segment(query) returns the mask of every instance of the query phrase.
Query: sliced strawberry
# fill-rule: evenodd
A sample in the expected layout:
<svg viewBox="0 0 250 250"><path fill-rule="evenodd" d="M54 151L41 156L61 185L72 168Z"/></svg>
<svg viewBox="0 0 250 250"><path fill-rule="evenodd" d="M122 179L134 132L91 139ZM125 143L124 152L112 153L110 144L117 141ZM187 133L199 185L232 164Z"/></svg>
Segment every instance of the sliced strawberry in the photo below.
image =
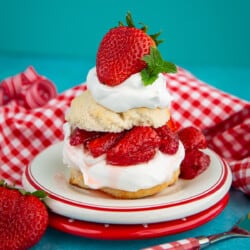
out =
<svg viewBox="0 0 250 250"><path fill-rule="evenodd" d="M179 129L179 125L174 121L172 117L170 117L170 118L167 122L166 124L171 130L175 132L176 131Z"/></svg>
<svg viewBox="0 0 250 250"><path fill-rule="evenodd" d="M191 150L196 148L203 149L207 147L206 139L205 137L200 130L194 127L190 126L182 129L179 131L178 132L179 138L182 142L186 151Z"/></svg>
<svg viewBox="0 0 250 250"><path fill-rule="evenodd" d="M124 134L125 133L107 133L97 138L92 140L88 143L87 147L91 154L95 157L97 157L105 153L112 147L121 139Z"/></svg>
<svg viewBox="0 0 250 250"><path fill-rule="evenodd" d="M106 155L106 159L108 163L114 165L125 166L134 165L140 163L147 162L154 157L156 150L160 144L160 138L154 129L150 127L145 127L139 126L133 128L125 134L123 138L113 147L109 150L108 150Z"/></svg>
<svg viewBox="0 0 250 250"><path fill-rule="evenodd" d="M167 122L166 126L167 125L172 131L175 131L176 130L175 125L171 117Z"/></svg>
<svg viewBox="0 0 250 250"><path fill-rule="evenodd" d="M161 140L160 146L159 148L163 153L170 154L174 154L177 152L179 145L179 139L177 133L173 132L169 127L168 125L165 125L156 129L157 134L160 136Z"/></svg>
<svg viewBox="0 0 250 250"><path fill-rule="evenodd" d="M207 169L210 163L210 159L209 155L205 154L204 152L197 150L199 149L194 149L187 152L186 151L185 157L181 164L181 170L180 177L184 179L192 179L199 175Z"/></svg>
<svg viewBox="0 0 250 250"><path fill-rule="evenodd" d="M70 136L70 145L75 146L82 144L84 144L86 145L90 140L98 137L104 134L102 132L88 131L87 131L83 129L75 128Z"/></svg>

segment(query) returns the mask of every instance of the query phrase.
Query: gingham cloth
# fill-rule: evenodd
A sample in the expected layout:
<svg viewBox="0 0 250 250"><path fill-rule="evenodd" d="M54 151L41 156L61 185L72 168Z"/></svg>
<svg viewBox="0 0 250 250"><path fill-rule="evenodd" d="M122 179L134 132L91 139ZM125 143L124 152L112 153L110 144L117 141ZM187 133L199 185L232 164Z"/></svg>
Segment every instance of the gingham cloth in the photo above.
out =
<svg viewBox="0 0 250 250"><path fill-rule="evenodd" d="M205 134L207 138L209 147L215 151L228 162L233 174L233 186L247 194L250 195L250 103L223 92L201 81L184 69L178 67L178 73L167 75L167 85L173 97L172 108L171 113L173 118L180 127L184 127L192 125L200 128ZM0 107L0 178L3 178L10 182L21 185L21 177L24 170L36 155L51 144L61 141L63 138L62 126L64 122L65 113L69 106L72 99L86 89L86 85L81 84L62 93L41 107L33 109L27 109L21 106L17 100L13 100Z"/></svg>
<svg viewBox="0 0 250 250"><path fill-rule="evenodd" d="M200 249L200 244L198 239L194 238L189 238L185 239L173 242L167 243L162 244L146 248L142 249L143 250L183 250L196 249Z"/></svg>

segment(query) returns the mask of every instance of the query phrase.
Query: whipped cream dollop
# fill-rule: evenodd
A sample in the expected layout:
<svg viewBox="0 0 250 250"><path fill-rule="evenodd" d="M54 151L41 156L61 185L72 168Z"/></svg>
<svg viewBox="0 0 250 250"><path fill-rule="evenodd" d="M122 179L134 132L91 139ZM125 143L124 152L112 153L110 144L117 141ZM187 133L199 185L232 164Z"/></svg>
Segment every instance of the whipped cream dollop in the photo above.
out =
<svg viewBox="0 0 250 250"><path fill-rule="evenodd" d="M184 147L180 141L178 152L173 155L168 155L163 153L158 150L154 158L146 163L138 164L134 166L122 167L110 165L105 162L105 155L95 158L91 156L88 152L84 150L82 145L78 146L71 146L69 142L70 131L70 127L67 122L64 126L65 137L63 147L63 161L66 165L80 170L84 177L84 183L92 189L98 189L106 187L124 190L133 192L141 189L150 188L171 179L175 171L179 169L180 164L184 157Z"/></svg>
<svg viewBox="0 0 250 250"><path fill-rule="evenodd" d="M143 107L150 108L165 108L170 106L171 101L171 97L166 87L166 77L160 73L154 83L150 85L145 86L142 81L141 74L139 73L133 74L122 83L118 85L112 87L104 84L100 82L97 76L96 69L95 67L88 72L86 84L96 102L105 107L115 112L123 112L135 108Z"/></svg>

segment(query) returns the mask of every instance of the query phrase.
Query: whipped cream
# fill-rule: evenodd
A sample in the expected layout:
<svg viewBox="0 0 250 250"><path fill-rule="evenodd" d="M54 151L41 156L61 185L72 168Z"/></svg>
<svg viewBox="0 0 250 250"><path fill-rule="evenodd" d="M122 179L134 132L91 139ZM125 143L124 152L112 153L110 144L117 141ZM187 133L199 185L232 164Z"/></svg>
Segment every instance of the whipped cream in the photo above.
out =
<svg viewBox="0 0 250 250"><path fill-rule="evenodd" d="M150 108L165 108L170 106L171 101L171 97L166 87L166 77L160 73L154 83L148 86L144 86L140 72L132 75L122 83L113 87L104 84L100 82L97 76L96 69L94 66L89 72L87 76L87 80L86 84L96 102L105 107L115 112L123 112L135 108L143 107Z"/></svg>
<svg viewBox="0 0 250 250"><path fill-rule="evenodd" d="M71 146L69 142L70 131L70 127L67 122L64 126L64 130L65 136L63 150L63 161L66 165L80 170L84 177L84 183L93 189L99 189L104 187L108 187L128 191L136 191L140 189L150 188L154 186L170 180L174 172L179 168L180 164L184 157L184 147L180 141L178 152L173 155L168 155L163 153L158 150L154 158L148 162L133 166L123 167L115 166L107 164L105 160L105 155L95 158L91 156L88 152L84 151L83 146Z"/></svg>

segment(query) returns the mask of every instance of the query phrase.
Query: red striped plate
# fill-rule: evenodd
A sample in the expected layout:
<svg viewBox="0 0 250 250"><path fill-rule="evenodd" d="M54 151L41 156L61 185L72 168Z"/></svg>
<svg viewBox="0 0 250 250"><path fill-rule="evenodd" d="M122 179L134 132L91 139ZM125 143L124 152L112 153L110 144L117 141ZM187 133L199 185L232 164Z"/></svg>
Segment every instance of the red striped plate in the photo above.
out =
<svg viewBox="0 0 250 250"><path fill-rule="evenodd" d="M225 162L216 154L210 150L206 150L211 159L211 163L208 169L198 177L192 180L184 180L180 179L175 185L166 189L158 194L148 198L132 200L125 200L115 199L101 192L75 188L68 184L69 170L62 162L62 142L51 146L40 153L26 169L23 175L23 186L30 191L41 189L45 190L48 194L46 202L51 211L62 216L82 221L87 221L97 223L124 224L132 224L155 223L173 221L189 217L205 211L222 201L231 186L232 176L229 168Z"/></svg>

